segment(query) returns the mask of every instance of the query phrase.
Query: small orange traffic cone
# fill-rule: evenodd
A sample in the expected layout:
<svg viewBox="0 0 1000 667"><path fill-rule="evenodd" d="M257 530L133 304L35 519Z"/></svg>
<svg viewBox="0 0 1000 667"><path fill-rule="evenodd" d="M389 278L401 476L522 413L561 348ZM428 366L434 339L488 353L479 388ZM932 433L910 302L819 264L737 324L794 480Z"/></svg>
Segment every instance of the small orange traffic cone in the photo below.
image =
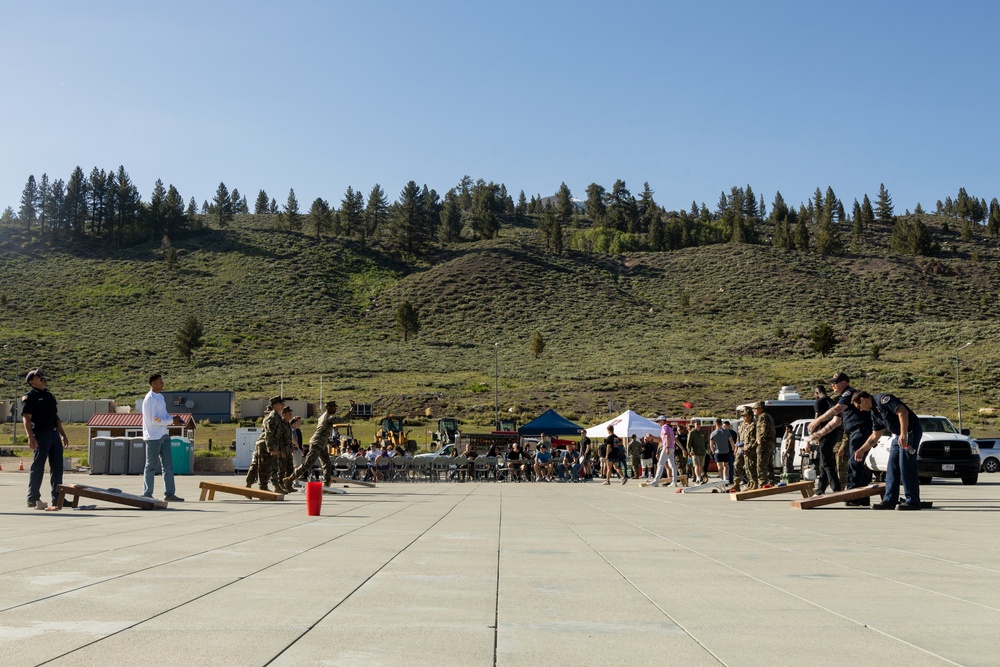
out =
<svg viewBox="0 0 1000 667"><path fill-rule="evenodd" d="M20 471L24 471L23 460L22 460L20 461L19 462L19 466L18 470Z"/></svg>

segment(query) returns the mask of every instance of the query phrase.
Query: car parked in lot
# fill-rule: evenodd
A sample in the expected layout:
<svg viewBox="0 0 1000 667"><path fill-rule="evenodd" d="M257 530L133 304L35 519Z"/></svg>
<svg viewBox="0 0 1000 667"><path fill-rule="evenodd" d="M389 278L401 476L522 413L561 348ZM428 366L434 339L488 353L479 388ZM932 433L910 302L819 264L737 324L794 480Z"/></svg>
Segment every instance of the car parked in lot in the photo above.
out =
<svg viewBox="0 0 1000 667"><path fill-rule="evenodd" d="M947 417L935 415L918 415L923 433L917 453L917 471L921 483L928 483L935 477L961 478L963 483L969 485L977 483L981 464L979 445L965 433L961 433ZM870 450L865 461L868 468L877 473L884 474L887 468L889 456L890 435L883 435L875 447Z"/></svg>
<svg viewBox="0 0 1000 667"><path fill-rule="evenodd" d="M1000 471L1000 438L980 438L975 440L979 448L981 459L981 472L994 473Z"/></svg>

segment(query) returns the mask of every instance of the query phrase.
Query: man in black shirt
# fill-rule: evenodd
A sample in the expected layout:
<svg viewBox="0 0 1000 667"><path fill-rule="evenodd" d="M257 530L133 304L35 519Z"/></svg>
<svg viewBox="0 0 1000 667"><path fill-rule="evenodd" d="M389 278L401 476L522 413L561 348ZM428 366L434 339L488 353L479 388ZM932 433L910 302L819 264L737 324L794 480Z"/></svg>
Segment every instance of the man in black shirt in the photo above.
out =
<svg viewBox="0 0 1000 667"><path fill-rule="evenodd" d="M852 399L853 405L862 411L872 413L873 432L855 454L855 460L863 462L866 455L887 429L892 435L888 465L887 463L885 494L881 503L872 504L872 509L920 510L920 493L916 459L919 445L922 435L922 430L918 417L901 400L890 394L871 394L863 391L855 394ZM900 486L900 477L905 488L905 502L899 504Z"/></svg>
<svg viewBox="0 0 1000 667"><path fill-rule="evenodd" d="M833 492L837 492L841 490L834 449L843 434L839 419L829 419L828 424L832 424L830 428L823 428L811 435L811 439L817 441L819 445L819 465L815 487L816 495L823 495L828 484ZM819 384L815 389L815 420L810 425L816 424L835 404L829 397L825 386ZM824 435L819 435L820 431Z"/></svg>
<svg viewBox="0 0 1000 667"><path fill-rule="evenodd" d="M46 388L46 379L40 370L36 369L27 374L26 381L32 389L23 397L22 420L27 435L29 447L34 453L30 469L27 501L29 508L44 510L59 509L55 505L58 499L57 487L63 482L63 448L69 445L68 439L58 416L56 399ZM50 470L52 507L48 507L46 503L40 499L40 489L46 461L48 461Z"/></svg>
<svg viewBox="0 0 1000 667"><path fill-rule="evenodd" d="M848 468L846 489L851 489L867 486L871 483L872 475L863 460L855 460L855 454L864 444L872 432L872 420L871 413L862 411L852 404L852 398L858 391L850 386L850 379L845 372L839 372L830 379L832 389L839 394L836 404L814 420L810 425L810 433L821 437L834 430L841 423L848 434ZM869 506L870 502L869 497L859 500L845 502L849 506Z"/></svg>

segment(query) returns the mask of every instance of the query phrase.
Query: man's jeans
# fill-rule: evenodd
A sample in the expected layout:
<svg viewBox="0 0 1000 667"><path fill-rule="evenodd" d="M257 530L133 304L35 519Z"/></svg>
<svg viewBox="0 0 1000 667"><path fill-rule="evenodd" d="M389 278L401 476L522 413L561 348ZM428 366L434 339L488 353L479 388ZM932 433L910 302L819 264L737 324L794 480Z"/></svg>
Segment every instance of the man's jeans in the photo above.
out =
<svg viewBox="0 0 1000 667"><path fill-rule="evenodd" d="M165 487L165 496L171 496L175 494L174 477L172 467L171 442L169 433L156 440L145 440L145 446L146 458L144 472L144 486L143 495L149 497L153 496L154 477L158 459L160 461Z"/></svg>
<svg viewBox="0 0 1000 667"><path fill-rule="evenodd" d="M40 497L41 484L43 480L45 464L47 460L50 468L52 504L56 504L58 497L57 486L63 482L63 448L59 433L55 429L36 433L37 448L34 452L29 474L28 503L34 504Z"/></svg>

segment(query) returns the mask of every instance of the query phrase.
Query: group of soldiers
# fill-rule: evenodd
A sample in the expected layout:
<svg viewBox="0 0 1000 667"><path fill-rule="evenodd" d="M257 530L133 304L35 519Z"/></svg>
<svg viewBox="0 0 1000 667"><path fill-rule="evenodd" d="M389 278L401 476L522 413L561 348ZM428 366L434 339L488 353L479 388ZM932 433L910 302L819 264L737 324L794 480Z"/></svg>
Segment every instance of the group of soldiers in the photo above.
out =
<svg viewBox="0 0 1000 667"><path fill-rule="evenodd" d="M743 478L748 480L747 490L762 488L773 484L773 461L776 444L775 433L775 425L772 417L764 411L765 403L759 400L753 406L752 413L749 409L743 411L741 422L737 429L736 471L732 481L734 493L740 491Z"/></svg>
<svg viewBox="0 0 1000 667"><path fill-rule="evenodd" d="M293 467L293 434L289 419L283 418L290 415L281 396L270 398L270 411L264 416L262 432L255 444L254 458L246 478L246 485L249 489L257 481L261 490L269 491L269 482L276 492L286 494L296 492L295 481L309 474L318 459L322 462L324 469L324 483L330 485L333 475L333 467L329 452L329 441L334 430L337 405L333 400L325 403L325 411L319 418L316 430L309 442L309 448L298 467Z"/></svg>

